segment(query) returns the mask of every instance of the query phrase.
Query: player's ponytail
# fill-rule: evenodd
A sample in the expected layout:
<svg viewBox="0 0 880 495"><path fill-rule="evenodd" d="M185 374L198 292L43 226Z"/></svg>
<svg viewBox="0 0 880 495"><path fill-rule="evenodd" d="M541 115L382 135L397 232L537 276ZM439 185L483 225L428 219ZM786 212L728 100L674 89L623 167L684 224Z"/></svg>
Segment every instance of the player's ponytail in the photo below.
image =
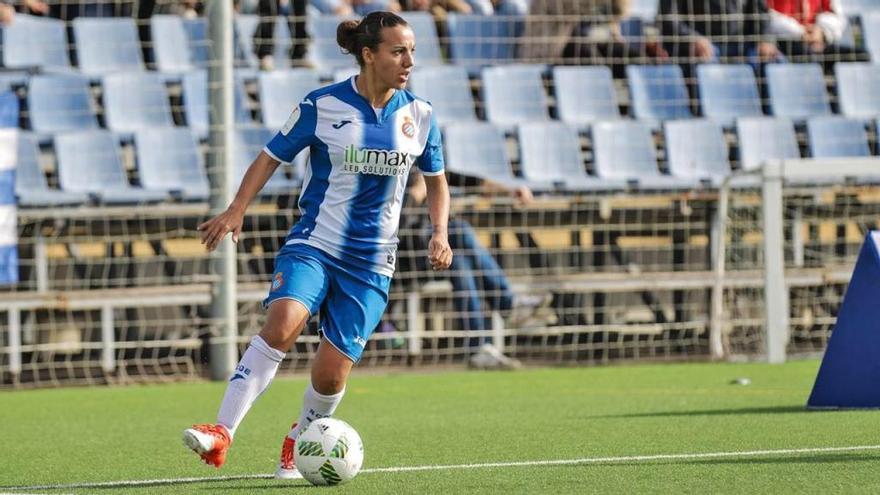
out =
<svg viewBox="0 0 880 495"><path fill-rule="evenodd" d="M341 22L337 28L337 43L344 51L355 56L359 65L363 67L364 63L362 51L365 47L375 52L382 40L381 29L388 27L394 27L400 25L407 26L408 24L403 18L391 12L383 11L374 11L359 21L349 20Z"/></svg>

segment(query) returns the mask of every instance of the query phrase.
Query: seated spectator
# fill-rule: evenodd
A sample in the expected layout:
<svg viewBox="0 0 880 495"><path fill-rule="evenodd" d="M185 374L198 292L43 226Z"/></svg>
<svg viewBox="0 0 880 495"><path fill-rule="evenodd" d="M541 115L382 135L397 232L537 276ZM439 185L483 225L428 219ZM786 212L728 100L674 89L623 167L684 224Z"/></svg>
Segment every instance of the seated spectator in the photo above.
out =
<svg viewBox="0 0 880 495"><path fill-rule="evenodd" d="M306 64L306 55L308 43L308 35L306 29L306 0L259 0L257 7L257 12L260 22L254 34L254 48L262 70L273 70L275 65L273 58L275 21L277 16L282 15L286 17L291 38L291 46L289 55L293 66L300 66Z"/></svg>
<svg viewBox="0 0 880 495"><path fill-rule="evenodd" d="M664 47L671 56L677 58L680 63L689 64L722 60L739 63L749 63L756 67L763 63L785 61L780 51L770 37L770 16L764 0L660 0L658 18Z"/></svg>
<svg viewBox="0 0 880 495"><path fill-rule="evenodd" d="M487 15L512 16L523 16L529 13L529 0L467 0L474 14Z"/></svg>
<svg viewBox="0 0 880 495"><path fill-rule="evenodd" d="M461 330L491 330L490 310L500 311L505 317L508 325L514 327L552 323L556 322L556 315L549 311L550 295L532 295L514 294L503 270L485 247L480 244L472 227L466 220L452 217L449 224L449 242L453 252L453 260L449 270L449 279L453 286L453 302ZM469 364L476 368L510 369L519 367L519 362L502 354L492 346L490 337L470 338L467 344L471 353ZM415 217L403 215L401 219L401 229L409 234L401 236L401 248L420 253L425 251L430 234L430 222L424 215ZM413 208L422 204L426 198L425 182L420 174L412 174L408 188L407 207ZM479 181L486 192L506 191L525 203L532 199L531 191L524 187L509 191L489 181ZM415 270L428 273L427 266L406 266L401 259L401 270ZM452 180L469 181L467 178L452 176Z"/></svg>
<svg viewBox="0 0 880 495"><path fill-rule="evenodd" d="M22 0L18 1L12 0L2 0L0 3L0 25L6 25L11 24L14 20L15 15L17 11L22 13L34 15L44 15L48 13L49 9L48 5L42 0Z"/></svg>
<svg viewBox="0 0 880 495"><path fill-rule="evenodd" d="M840 46L848 23L846 16L841 12L838 0L767 0L770 16L770 32L777 36L780 49L795 62L821 62L828 71L832 70L834 61L847 61L868 60L865 52L849 46Z"/></svg>

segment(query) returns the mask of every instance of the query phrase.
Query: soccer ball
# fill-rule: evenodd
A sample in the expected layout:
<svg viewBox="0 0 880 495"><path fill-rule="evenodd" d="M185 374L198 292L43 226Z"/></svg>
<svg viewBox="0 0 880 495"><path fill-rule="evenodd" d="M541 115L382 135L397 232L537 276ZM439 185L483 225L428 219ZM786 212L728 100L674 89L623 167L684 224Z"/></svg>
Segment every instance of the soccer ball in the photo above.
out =
<svg viewBox="0 0 880 495"><path fill-rule="evenodd" d="M301 432L296 440L295 449L295 465L304 478L315 485L336 485L350 480L356 476L361 468L364 456L364 448L359 434L346 422L332 418L321 418L312 422L305 431Z"/></svg>

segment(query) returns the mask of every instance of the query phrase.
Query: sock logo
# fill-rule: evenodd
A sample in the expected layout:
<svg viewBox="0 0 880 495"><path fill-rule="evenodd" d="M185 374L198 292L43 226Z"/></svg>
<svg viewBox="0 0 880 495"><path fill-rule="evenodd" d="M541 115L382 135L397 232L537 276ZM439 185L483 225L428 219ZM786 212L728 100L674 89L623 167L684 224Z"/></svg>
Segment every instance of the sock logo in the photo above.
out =
<svg viewBox="0 0 880 495"><path fill-rule="evenodd" d="M236 370L236 372L229 381L232 382L239 379L246 379L246 377L250 375L251 371L250 369L243 366L244 365L239 365Z"/></svg>

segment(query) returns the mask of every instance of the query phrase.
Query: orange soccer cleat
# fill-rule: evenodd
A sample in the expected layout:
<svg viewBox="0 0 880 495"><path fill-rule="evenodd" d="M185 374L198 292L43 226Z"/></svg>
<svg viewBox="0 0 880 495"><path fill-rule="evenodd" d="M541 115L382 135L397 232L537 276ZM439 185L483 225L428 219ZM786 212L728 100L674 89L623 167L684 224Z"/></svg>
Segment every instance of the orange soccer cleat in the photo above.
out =
<svg viewBox="0 0 880 495"><path fill-rule="evenodd" d="M186 446L198 454L206 464L209 464L219 468L225 463L227 453L232 440L230 435L226 427L222 425L206 424L198 424L184 431L183 436L183 441Z"/></svg>
<svg viewBox="0 0 880 495"><path fill-rule="evenodd" d="M295 465L295 440L290 438L288 435L285 435L282 446L280 458L275 474L275 478L280 479L297 479L302 477ZM295 422L291 425L291 430L297 426Z"/></svg>

